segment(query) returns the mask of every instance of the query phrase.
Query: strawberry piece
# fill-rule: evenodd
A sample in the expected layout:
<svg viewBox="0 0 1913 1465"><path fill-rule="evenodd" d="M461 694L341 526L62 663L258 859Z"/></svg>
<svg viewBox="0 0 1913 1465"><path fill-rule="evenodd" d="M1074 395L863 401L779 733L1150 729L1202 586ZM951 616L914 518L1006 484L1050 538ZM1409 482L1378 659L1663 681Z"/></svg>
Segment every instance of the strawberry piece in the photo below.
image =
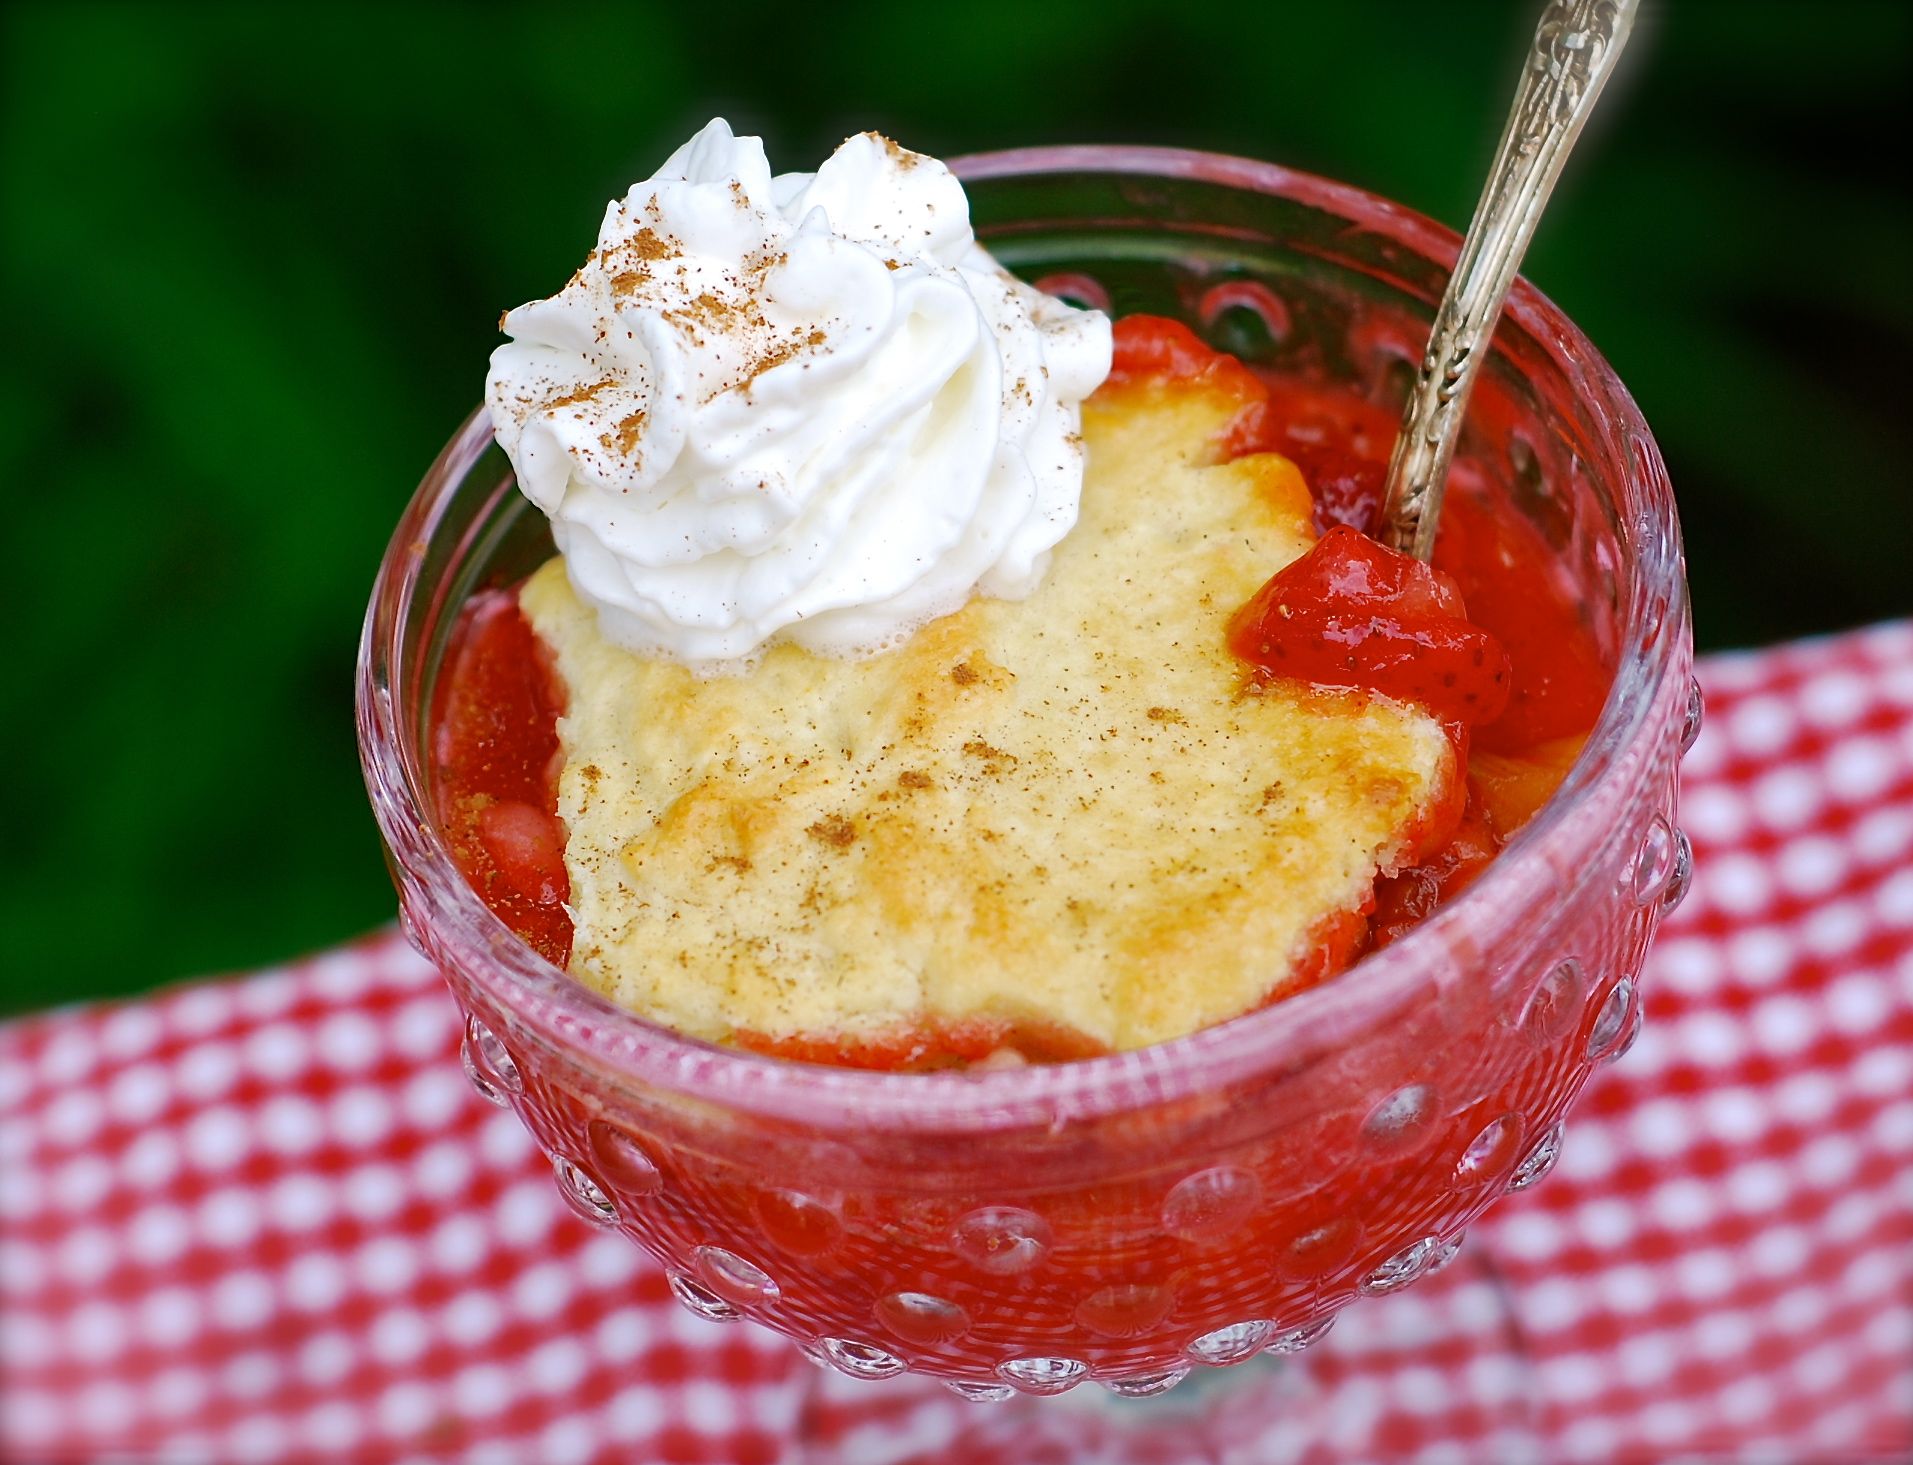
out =
<svg viewBox="0 0 1913 1465"><path fill-rule="evenodd" d="M478 813L476 823L478 836L501 876L525 898L541 905L553 905L566 897L568 883L564 860L565 831L557 816L518 801L505 801L488 804Z"/></svg>
<svg viewBox="0 0 1913 1465"><path fill-rule="evenodd" d="M1470 884L1497 854L1502 844L1472 798L1452 839L1425 862L1378 881L1375 890L1375 906L1370 925L1372 949L1384 947L1433 913L1435 909Z"/></svg>
<svg viewBox="0 0 1913 1465"><path fill-rule="evenodd" d="M564 688L548 655L519 609L515 591L484 591L473 597L459 617L439 680L434 707L432 746L439 818L454 859L486 904L539 953L560 967L568 962L574 932L563 902L570 892L563 859L564 831L556 815L557 779L564 761L555 726L565 702Z"/></svg>
<svg viewBox="0 0 1913 1465"><path fill-rule="evenodd" d="M1343 524L1368 535L1377 532L1381 525L1387 464L1358 455L1335 443L1313 445L1284 440L1278 449L1295 462L1312 490L1317 528L1324 531Z"/></svg>
<svg viewBox="0 0 1913 1465"><path fill-rule="evenodd" d="M1272 378L1262 445L1291 459L1302 472L1313 494L1318 532L1344 523L1373 536L1381 527L1386 467L1398 424L1395 412L1344 391L1328 390L1295 377Z"/></svg>
<svg viewBox="0 0 1913 1465"><path fill-rule="evenodd" d="M1178 379L1209 383L1239 397L1251 407L1266 403L1268 392L1261 380L1235 357L1211 348L1182 323L1166 318L1140 314L1123 317L1114 323L1112 367L1107 382L1112 385ZM1245 451L1242 445L1232 445L1232 452Z"/></svg>
<svg viewBox="0 0 1913 1465"><path fill-rule="evenodd" d="M1232 618L1228 639L1232 652L1264 673L1333 688L1363 689L1422 706L1445 723L1469 726L1496 718L1506 704L1510 674L1507 656L1495 638L1468 621L1459 590L1448 577L1420 562L1382 546L1346 526L1336 526L1307 553L1271 578Z"/></svg>

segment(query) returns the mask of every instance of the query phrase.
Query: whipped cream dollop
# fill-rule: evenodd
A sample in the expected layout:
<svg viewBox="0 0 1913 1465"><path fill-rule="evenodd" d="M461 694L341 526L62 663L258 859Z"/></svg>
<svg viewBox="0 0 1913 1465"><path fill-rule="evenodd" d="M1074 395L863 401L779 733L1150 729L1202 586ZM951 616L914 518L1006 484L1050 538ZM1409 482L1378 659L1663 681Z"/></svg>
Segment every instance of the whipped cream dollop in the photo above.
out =
<svg viewBox="0 0 1913 1465"><path fill-rule="evenodd" d="M1075 523L1083 474L1079 403L1108 375L1112 345L1106 316L1074 309L1012 278L974 241L964 190L943 164L870 132L848 139L814 174L771 175L761 142L715 120L607 210L592 254L557 295L507 312L487 383L490 418L524 493L549 516L572 583L608 638L632 649L706 667L748 660L778 638L838 656L878 651L979 594L1020 599L1040 583L1052 548Z"/></svg>

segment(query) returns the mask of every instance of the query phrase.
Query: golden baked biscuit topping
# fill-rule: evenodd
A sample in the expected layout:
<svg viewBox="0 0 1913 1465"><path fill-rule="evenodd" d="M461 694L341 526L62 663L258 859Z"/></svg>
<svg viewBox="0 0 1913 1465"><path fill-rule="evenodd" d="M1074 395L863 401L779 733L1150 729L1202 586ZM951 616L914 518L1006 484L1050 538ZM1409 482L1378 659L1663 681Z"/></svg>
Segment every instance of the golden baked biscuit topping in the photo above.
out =
<svg viewBox="0 0 1913 1465"><path fill-rule="evenodd" d="M574 974L640 1013L699 1038L763 1043L808 1038L877 1042L913 1028L968 1025L1077 1034L1085 1049L1127 1049L1187 1034L1265 1003L1297 980L1327 927L1367 907L1377 876L1412 858L1420 828L1455 786L1454 749L1427 713L1377 696L1325 694L1249 676L1225 643L1229 615L1314 540L1307 490L1291 462L1269 453L1220 462L1219 443L1241 400L1212 382L1143 379L1107 386L1083 408L1088 461L1078 527L1057 547L1049 576L1026 601L977 600L921 629L897 650L850 662L778 645L746 676L700 677L680 664L638 656L605 640L554 559L527 583L520 602L570 690L558 811L566 824Z"/></svg>

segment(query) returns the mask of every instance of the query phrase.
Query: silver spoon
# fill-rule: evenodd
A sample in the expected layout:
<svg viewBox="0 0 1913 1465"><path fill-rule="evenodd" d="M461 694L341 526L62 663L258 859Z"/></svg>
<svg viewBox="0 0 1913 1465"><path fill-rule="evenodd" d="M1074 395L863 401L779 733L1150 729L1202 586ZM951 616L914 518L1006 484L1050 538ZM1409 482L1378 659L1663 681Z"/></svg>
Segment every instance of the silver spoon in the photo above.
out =
<svg viewBox="0 0 1913 1465"><path fill-rule="evenodd" d="M1384 541L1424 562L1431 558L1449 469L1467 401L1523 255L1564 164L1620 54L1640 0L1551 0L1544 13L1491 170L1436 316L1427 350L1404 412L1386 483Z"/></svg>

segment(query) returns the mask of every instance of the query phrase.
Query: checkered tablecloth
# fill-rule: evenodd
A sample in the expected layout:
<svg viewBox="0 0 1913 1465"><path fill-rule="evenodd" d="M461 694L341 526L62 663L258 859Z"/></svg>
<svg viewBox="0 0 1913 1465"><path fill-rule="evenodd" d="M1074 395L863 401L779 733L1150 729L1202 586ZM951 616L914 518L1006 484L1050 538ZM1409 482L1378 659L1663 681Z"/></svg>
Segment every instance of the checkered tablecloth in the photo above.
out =
<svg viewBox="0 0 1913 1465"><path fill-rule="evenodd" d="M1403 1294L1355 1305L1311 1353L1198 1373L1161 1401L1117 1401L1090 1384L1058 1399L973 1405L922 1379L860 1384L820 1371L775 1335L686 1315L646 1255L570 1213L523 1129L468 1088L455 1056L460 1022L436 976L390 933L275 971L29 1018L0 1030L0 1450L9 1461L678 1462L978 1462L1473 1462L1745 1460L1791 1465L1913 1458L1913 624L1704 663L1711 717L1686 769L1683 815L1699 859L1691 898L1666 927L1644 983L1648 1024L1626 1060L1600 1074L1573 1115L1554 1176L1490 1213L1446 1272Z"/></svg>

